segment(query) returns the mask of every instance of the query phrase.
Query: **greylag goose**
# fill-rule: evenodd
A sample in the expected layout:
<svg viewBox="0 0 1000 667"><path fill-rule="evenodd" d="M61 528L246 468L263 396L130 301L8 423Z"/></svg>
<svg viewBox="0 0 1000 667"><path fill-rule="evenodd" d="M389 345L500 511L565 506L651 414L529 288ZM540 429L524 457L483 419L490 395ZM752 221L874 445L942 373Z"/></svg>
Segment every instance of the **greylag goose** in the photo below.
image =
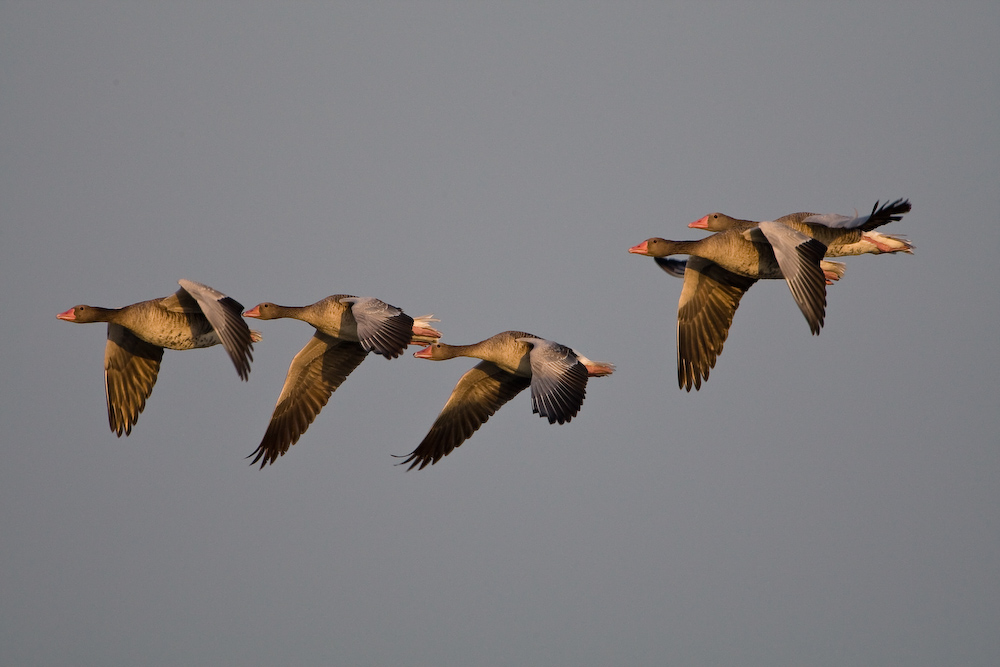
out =
<svg viewBox="0 0 1000 667"><path fill-rule="evenodd" d="M570 422L577 414L585 397L587 378L611 375L615 365L590 360L578 352L560 344L519 331L505 331L473 345L453 345L435 343L415 353L416 358L435 360L469 357L480 359L479 363L463 375L423 441L400 464L410 464L407 470L434 464L468 439L503 405L530 385L533 412L548 420L550 424Z"/></svg>
<svg viewBox="0 0 1000 667"><path fill-rule="evenodd" d="M826 257L854 256L864 254L904 253L913 254L913 245L903 236L883 234L873 230L865 232L854 230L857 234L844 235L835 239L827 246ZM744 232L758 225L757 221L737 219L722 213L711 213L688 225L688 227L713 232L729 231L735 229ZM805 212L799 212L779 217L774 221L790 226L811 236L812 227L806 220L820 214ZM664 258L656 258L656 262L665 272L675 277L683 277L687 261ZM843 277L846 267L840 262L824 261L820 263L829 284ZM900 214L891 220L901 219Z"/></svg>
<svg viewBox="0 0 1000 667"><path fill-rule="evenodd" d="M259 447L247 458L254 457L251 465L260 462L261 469L286 453L305 432L334 392L371 351L390 359L400 356L408 344L428 344L437 341L442 334L429 325L437 320L430 315L414 319L398 308L375 298L337 294L303 307L287 307L268 302L262 303L244 313L245 317L264 319L291 318L301 320L315 327L316 333L293 358L270 421Z"/></svg>
<svg viewBox="0 0 1000 667"><path fill-rule="evenodd" d="M857 229L851 229L831 239L827 246L826 257L835 257L903 252L909 254L913 254L913 246L905 237L882 234L874 230L864 231ZM712 232L728 231L734 229L745 231L757 226L758 222L733 218L721 213L711 213L688 225L689 228L701 229ZM821 234L830 228L817 225L815 221L823 219L828 216L807 212L798 212L778 218L774 221L787 225L812 237L816 237L817 232ZM909 202L903 203L898 201L890 206L887 220L880 224L901 219L902 215L910 210Z"/></svg>
<svg viewBox="0 0 1000 667"><path fill-rule="evenodd" d="M78 323L107 322L108 327L104 366L107 404L110 429L119 436L128 436L142 411L156 381L164 349L186 350L222 344L232 360L241 379L247 381L252 359L252 343L260 340L260 333L250 330L240 316L243 306L235 300L208 286L181 278L179 290L171 296L140 302L117 309L80 305L58 314L58 319Z"/></svg>
<svg viewBox="0 0 1000 667"><path fill-rule="evenodd" d="M911 208L909 201L898 200L879 208L877 203L870 216L853 217L830 214L808 216L803 221L809 234L777 221L765 221L744 229L733 228L696 241L674 242L654 237L628 250L633 253L663 258L676 254L692 255L684 267L684 282L678 308L677 360L679 386L687 390L699 389L721 352L742 294L758 279L785 279L813 334L818 334L825 317L825 284L830 277L821 262L828 244L842 239L850 243L858 243L850 237L855 232L869 232L874 228L898 219ZM682 268L675 260L659 263L664 270L675 275Z"/></svg>

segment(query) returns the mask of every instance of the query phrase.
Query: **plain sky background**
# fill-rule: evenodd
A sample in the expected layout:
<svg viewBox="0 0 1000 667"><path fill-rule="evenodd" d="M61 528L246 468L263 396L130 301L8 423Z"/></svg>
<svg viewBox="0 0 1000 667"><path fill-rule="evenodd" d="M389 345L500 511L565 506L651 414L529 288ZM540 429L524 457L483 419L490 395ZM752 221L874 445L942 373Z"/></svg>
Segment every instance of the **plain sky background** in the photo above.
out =
<svg viewBox="0 0 1000 667"><path fill-rule="evenodd" d="M0 440L0 663L7 665L995 665L1000 655L1000 371L997 256L1000 249L1000 4L995 2L793 3L64 3L0 3ZM377 296L415 315L434 312L449 343L475 342L505 329L523 329L618 365L614 376L591 381L580 417L557 427L531 414L529 394L516 397L470 440L433 468L406 473L389 454L407 454L421 440L470 360L367 359L345 383L290 454L262 472L243 459L258 446L291 359L313 332L301 321L263 322L249 383L242 383L222 349L166 353L159 381L131 437L118 439L107 428L102 372L105 326L60 323L54 315L80 302L113 307L171 294L182 277L207 283L250 307L264 300L299 306L338 292ZM745 297L718 365L701 392L683 393L675 382L675 317L681 283L626 249L648 237L698 238L685 224L711 211L764 220L799 210L849 213L898 196L912 199L913 212L883 231L909 236L916 255L848 257L846 277L830 289L826 327L814 338L783 283L759 283Z"/></svg>

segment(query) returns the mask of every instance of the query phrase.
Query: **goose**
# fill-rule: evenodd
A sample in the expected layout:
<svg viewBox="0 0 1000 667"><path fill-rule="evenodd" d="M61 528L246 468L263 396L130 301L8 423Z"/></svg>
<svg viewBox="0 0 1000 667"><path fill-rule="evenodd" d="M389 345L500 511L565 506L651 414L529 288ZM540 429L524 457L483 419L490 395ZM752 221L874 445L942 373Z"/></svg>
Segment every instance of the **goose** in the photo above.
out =
<svg viewBox="0 0 1000 667"><path fill-rule="evenodd" d="M864 231L853 229L834 237L827 245L826 257L854 256L864 254L902 253L913 254L913 245L905 237L885 234L872 230ZM737 219L721 213L711 213L689 224L689 228L701 229L712 232L727 231L734 229L745 231L757 226L759 222ZM816 225L816 220L824 218L819 213L799 212L779 217L775 221L789 226L810 236L830 228ZM900 204L899 213L890 214L887 222L901 219L901 214L910 210Z"/></svg>
<svg viewBox="0 0 1000 667"><path fill-rule="evenodd" d="M684 282L678 308L678 330L677 353L679 386L688 391L699 388L720 355L740 299L757 279L785 279L813 334L818 334L824 322L826 301L825 286L830 278L822 263L828 244L842 241L857 243L857 239L851 240L855 232L864 233L900 218L912 208L908 200L897 200L879 207L877 202L869 216L855 217L828 214L807 216L803 221L809 234L779 221L764 221L744 229L732 228L695 241L676 242L654 237L631 248L628 252L656 257L664 270L675 275L683 268ZM676 260L660 261L674 254L689 254L690 258L682 268Z"/></svg>
<svg viewBox="0 0 1000 667"><path fill-rule="evenodd" d="M827 246L826 257L854 256L864 254L890 254L900 252L913 255L913 244L903 236L885 234L872 230L854 236L835 239ZM713 232L728 231L734 229L745 231L757 226L760 222L739 219L720 213L711 213L689 224L688 227ZM780 217L774 220L808 234L811 227L806 223L807 219L820 214L806 212L798 212ZM668 275L683 278L687 261L660 257L654 260ZM828 285L844 276L846 269L845 264L823 260L821 263Z"/></svg>
<svg viewBox="0 0 1000 667"><path fill-rule="evenodd" d="M260 446L246 458L254 457L250 465L260 462L261 469L286 453L305 432L334 392L371 351L390 359L398 358L409 344L429 344L437 341L442 334L429 324L438 321L430 315L414 319L400 309L376 298L337 294L307 306L291 307L264 302L243 313L244 317L266 320L284 318L298 319L312 325L317 331L293 359Z"/></svg>
<svg viewBox="0 0 1000 667"><path fill-rule="evenodd" d="M57 315L57 319L77 323L107 322L108 326L104 365L106 396L110 429L119 437L129 435L145 405L156 381L164 349L183 350L223 345L242 380L248 380L253 344L261 340L259 332L251 331L240 317L243 306L235 300L204 284L180 278L181 288L171 296L139 302L120 308L105 308L86 305L78 305Z"/></svg>
<svg viewBox="0 0 1000 667"><path fill-rule="evenodd" d="M505 331L472 345L452 345L436 342L415 353L417 359L443 360L458 357L470 357L482 360L463 375L424 440L399 465L410 464L407 470L433 465L468 439L502 406L530 385L533 413L547 419L550 424L565 424L577 415L585 397L588 377L609 376L615 369L613 364L593 361L567 346L520 331Z"/></svg>

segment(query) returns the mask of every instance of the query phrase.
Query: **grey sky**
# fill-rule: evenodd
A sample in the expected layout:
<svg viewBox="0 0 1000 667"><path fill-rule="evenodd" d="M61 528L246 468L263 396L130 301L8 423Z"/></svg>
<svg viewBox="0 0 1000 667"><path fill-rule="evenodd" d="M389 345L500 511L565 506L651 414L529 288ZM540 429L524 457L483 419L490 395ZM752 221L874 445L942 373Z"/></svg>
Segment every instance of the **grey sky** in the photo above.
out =
<svg viewBox="0 0 1000 667"><path fill-rule="evenodd" d="M0 358L3 467L0 478L0 663L15 665L341 664L346 665L994 665L1000 652L1000 447L996 205L1000 182L1000 6L995 3L605 3L442 3L343 4L3 3L0 7ZM474 342L506 329L525 329L619 366L613 377L592 380L579 418L551 427L519 395L457 451L432 468L406 474L389 454L407 454L421 440L470 360L369 359L348 379L290 454L262 472L243 460L259 443L291 358L313 332L301 321L263 322L249 383L241 383L222 349L166 353L160 378L131 437L118 440L107 427L102 384L104 325L72 326L54 316L77 303L117 306L172 293L181 277L210 284L249 307L265 299L295 306L340 292L379 297L415 315L434 312L449 343ZM698 238L685 224L711 211L764 220L799 210L848 213L897 196L912 199L914 211L884 231L909 236L916 255L849 257L846 277L829 289L826 327L814 338L783 284L759 283L745 297L718 365L701 392L683 393L675 386L675 316L681 283L626 249L650 236Z"/></svg>

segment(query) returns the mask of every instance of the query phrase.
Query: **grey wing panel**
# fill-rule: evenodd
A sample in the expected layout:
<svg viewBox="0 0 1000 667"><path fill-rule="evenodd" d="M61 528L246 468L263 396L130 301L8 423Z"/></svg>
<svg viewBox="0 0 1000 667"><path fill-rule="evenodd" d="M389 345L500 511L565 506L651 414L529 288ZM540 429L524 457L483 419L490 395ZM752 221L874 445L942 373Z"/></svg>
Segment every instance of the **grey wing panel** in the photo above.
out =
<svg viewBox="0 0 1000 667"><path fill-rule="evenodd" d="M679 278L683 278L686 267L687 261L663 257L657 257L653 259L659 267L669 275Z"/></svg>
<svg viewBox="0 0 1000 667"><path fill-rule="evenodd" d="M179 283L183 289L176 294L182 306L186 309L184 291L194 299L204 315L218 335L223 345L235 366L240 378L247 381L252 359L252 333L242 316L243 305L213 288L190 280L180 279Z"/></svg>
<svg viewBox="0 0 1000 667"><path fill-rule="evenodd" d="M576 355L570 348L554 342L541 339L532 339L529 359L532 372L531 391L533 412L548 420L550 424L557 422L561 424L568 422L577 415L585 398L588 373L586 367L578 360Z"/></svg>
<svg viewBox="0 0 1000 667"><path fill-rule="evenodd" d="M414 320L400 309L373 297L352 298L341 301L351 303L351 311L357 323L358 337L365 348L390 359L400 356L411 340Z"/></svg>
<svg viewBox="0 0 1000 667"><path fill-rule="evenodd" d="M813 334L818 334L824 322L826 301L826 281L820 263L826 253L826 245L782 224L774 222L762 222L759 227L770 243L779 266L793 297L806 319Z"/></svg>

